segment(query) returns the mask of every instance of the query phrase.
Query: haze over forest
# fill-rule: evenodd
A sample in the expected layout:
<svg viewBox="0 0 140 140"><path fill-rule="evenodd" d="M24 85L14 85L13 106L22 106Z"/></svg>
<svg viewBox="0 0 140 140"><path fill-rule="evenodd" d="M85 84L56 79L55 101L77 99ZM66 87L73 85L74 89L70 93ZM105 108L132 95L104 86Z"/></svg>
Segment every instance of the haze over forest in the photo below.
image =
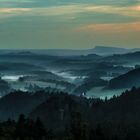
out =
<svg viewBox="0 0 140 140"><path fill-rule="evenodd" d="M140 140L140 48L140 0L48 0L0 0L0 140Z"/></svg>

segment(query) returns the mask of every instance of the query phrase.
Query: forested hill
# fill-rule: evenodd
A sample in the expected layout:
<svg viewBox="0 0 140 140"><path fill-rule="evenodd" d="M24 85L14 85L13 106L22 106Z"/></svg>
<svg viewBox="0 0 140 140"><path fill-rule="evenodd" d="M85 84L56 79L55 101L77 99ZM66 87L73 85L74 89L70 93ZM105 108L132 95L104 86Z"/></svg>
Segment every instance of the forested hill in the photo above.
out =
<svg viewBox="0 0 140 140"><path fill-rule="evenodd" d="M140 85L140 77L139 79L140 75L140 68L138 68L133 70L132 70L127 73L124 74L112 79L111 81L110 79L109 85L108 87L112 89L124 88L128 88L134 86L139 87Z"/></svg>
<svg viewBox="0 0 140 140"><path fill-rule="evenodd" d="M0 134L0 138L8 140L10 139L15 140L18 138L23 140L23 138L37 140L57 140L61 139L78 140L80 139L85 140L140 140L140 133L139 135L140 128L140 93L140 88L133 87L130 91L125 91L122 95L118 97L114 96L113 98L108 100L92 99L87 99L83 97L73 96L75 95L69 95L65 93L43 93L44 99L46 100L39 99L39 95L41 95L41 92L32 94L27 93L25 94L18 92L10 94L4 97L0 101L1 105L7 101L7 105L10 102L9 109L3 107L3 110L8 113L11 108L18 107L18 108L22 105L22 109L17 113L26 113L26 119L23 114L16 121L12 121L12 118L7 121L0 123L0 131L4 131ZM30 113L25 112L27 105L31 105L32 109L30 107ZM17 102L11 102L14 95L14 99L20 100ZM27 96L31 98L27 103ZM23 103L25 103L25 110L23 104ZM32 97L36 100L31 100ZM22 97L23 101L20 102ZM38 102L36 102L38 97Z"/></svg>

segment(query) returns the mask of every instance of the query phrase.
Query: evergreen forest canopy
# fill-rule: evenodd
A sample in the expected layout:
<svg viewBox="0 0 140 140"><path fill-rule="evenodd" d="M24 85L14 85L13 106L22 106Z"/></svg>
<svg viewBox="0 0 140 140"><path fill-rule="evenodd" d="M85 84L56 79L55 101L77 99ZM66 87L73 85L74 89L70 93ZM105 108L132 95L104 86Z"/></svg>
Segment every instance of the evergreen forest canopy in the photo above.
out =
<svg viewBox="0 0 140 140"><path fill-rule="evenodd" d="M140 139L140 133L139 135L140 127L140 111L139 113L140 105L140 88L133 87L131 90L123 92L121 96L116 97L116 96L110 99L100 100L102 99L88 99L82 96L69 95L61 92L57 93L46 93L42 91L34 93L24 93L20 91L14 92L7 95L0 99L0 104L3 104L0 109L0 111L6 114L0 114L0 116L5 115L11 112L15 109L16 114L15 118L8 118L0 122L0 138L4 140L17 140L15 139L22 140L26 139L41 140L58 140L62 139L77 140L77 139L88 140L136 140ZM29 104L33 107L30 111L25 109ZM6 101L11 105L7 106ZM17 102L13 102L14 99ZM22 102L20 101L22 97ZM43 101L41 98L42 95Z"/></svg>

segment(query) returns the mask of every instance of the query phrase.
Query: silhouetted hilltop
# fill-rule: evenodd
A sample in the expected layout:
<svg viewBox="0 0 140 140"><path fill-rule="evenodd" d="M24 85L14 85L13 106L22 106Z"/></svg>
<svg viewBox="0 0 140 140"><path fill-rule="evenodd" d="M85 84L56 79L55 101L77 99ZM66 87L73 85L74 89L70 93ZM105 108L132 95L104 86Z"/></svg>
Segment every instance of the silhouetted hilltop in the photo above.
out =
<svg viewBox="0 0 140 140"><path fill-rule="evenodd" d="M39 92L33 94L26 92L16 91L14 92L13 92L7 95L2 97L0 100L0 120L5 120L9 118L16 119L17 119L18 116L22 113L26 114L26 115L30 113L33 109L34 108L41 103L46 100L46 99L49 95L49 93L41 92L37 91Z"/></svg>
<svg viewBox="0 0 140 140"><path fill-rule="evenodd" d="M72 95L69 95L65 93L47 94L42 91L34 94L23 93L19 92L12 93L0 99L0 119L4 110L9 116L8 112L22 113L26 113L29 118L25 119L23 115L20 116L17 122L12 121L8 120L8 121L0 124L0 128L5 128L5 133L9 134L10 137L16 135L10 135L15 133L19 136L24 137L29 137L28 133L31 137L35 137L35 133L36 131L32 128L37 128L34 125L37 119L39 122L39 128L45 132L44 136L49 136L45 134L50 134L55 139L70 138L70 140L75 140L84 138L83 140L117 140L133 140L138 140L140 137L139 133L140 127L140 111L139 113L140 107L140 88L133 87L130 91L125 91L122 95L118 97L114 96L114 97L108 100L107 99L103 100L99 99L87 99L81 96L80 97ZM7 131L9 125L12 126L12 132ZM15 107L20 111L18 112L12 109ZM25 131L30 129L33 133ZM50 133L50 131L45 130L53 130L54 133ZM27 106L31 109L27 111ZM25 135L19 135L23 133ZM41 133L39 137L42 137ZM42 123L39 121L42 120ZM18 130L18 132L14 130ZM43 94L43 96L40 95ZM7 135L4 136L7 137Z"/></svg>
<svg viewBox="0 0 140 140"><path fill-rule="evenodd" d="M59 94L55 94L53 95L49 98L43 103L33 110L30 115L31 118L35 119L39 116L44 123L49 129L54 129L55 127L55 130L60 131L64 130L65 126L69 126L70 125L70 121L72 113L75 112L79 112L83 115L81 116L87 116L83 118L87 118L88 107L86 103L86 99L77 97L75 96L61 93Z"/></svg>
<svg viewBox="0 0 140 140"><path fill-rule="evenodd" d="M128 73L121 75L120 76L115 78L111 80L110 81L108 87L111 88L115 89L120 88L131 88L133 86L139 87L140 85L140 68L136 69L133 70L128 72Z"/></svg>
<svg viewBox="0 0 140 140"><path fill-rule="evenodd" d="M0 95L2 96L6 94L8 92L10 92L11 88L9 84L7 84L9 83L5 81L0 78Z"/></svg>
<svg viewBox="0 0 140 140"><path fill-rule="evenodd" d="M91 125L100 123L108 121L112 123L120 123L122 120L129 124L136 122L139 122L140 112L139 114L140 104L140 89L132 88L132 90L124 92L120 97L115 97L115 95L112 99L103 101L104 100L96 99L86 99L82 97L78 97L74 96L59 94L60 95L55 95L48 99L42 104L32 111L31 116L31 117L35 119L38 115L46 125L50 128L64 128L65 125L68 125L72 114L75 112L79 112L81 115L82 119L90 123ZM63 121L61 119L61 115L62 111L64 116Z"/></svg>
<svg viewBox="0 0 140 140"><path fill-rule="evenodd" d="M136 122L140 123L139 116L140 118L140 111L139 113L140 107L140 88L136 89L134 86L130 91L127 90L121 94L123 95L117 97L115 96L112 98L108 100L107 99L103 102L104 101L99 101L95 103L93 103L92 108L92 120L94 124L94 120L97 124L97 122L104 122L108 121L114 123L120 123L121 121L127 125L129 125Z"/></svg>

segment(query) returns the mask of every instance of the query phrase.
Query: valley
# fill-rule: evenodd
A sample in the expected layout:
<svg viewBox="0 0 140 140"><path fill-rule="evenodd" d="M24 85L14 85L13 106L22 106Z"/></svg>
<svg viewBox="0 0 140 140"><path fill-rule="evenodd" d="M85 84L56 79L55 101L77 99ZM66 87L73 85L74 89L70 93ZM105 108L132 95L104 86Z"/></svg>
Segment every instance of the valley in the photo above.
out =
<svg viewBox="0 0 140 140"><path fill-rule="evenodd" d="M49 54L50 51L38 51L33 50L27 51L13 51L5 51L0 53L0 59L1 57L0 66L0 71L1 79L0 83L2 89L0 93L0 96L3 96L7 94L12 91L19 90L23 91L34 92L42 90L51 91L61 91L80 96L84 94L88 98L94 97L103 98L107 97L110 98L116 95L120 95L124 90L129 89L133 86L133 83L129 83L128 86L115 86L111 83L116 79L135 69L139 69L140 56L140 52L130 52L122 54L113 54L103 55L100 51L100 55L91 53L87 54L74 55L52 55L52 53ZM109 51L109 48L104 47L103 51ZM132 79L137 82L137 76ZM119 82L114 84L119 85ZM96 46L96 50L98 50L99 50ZM110 51L112 51L112 48L110 48Z"/></svg>

